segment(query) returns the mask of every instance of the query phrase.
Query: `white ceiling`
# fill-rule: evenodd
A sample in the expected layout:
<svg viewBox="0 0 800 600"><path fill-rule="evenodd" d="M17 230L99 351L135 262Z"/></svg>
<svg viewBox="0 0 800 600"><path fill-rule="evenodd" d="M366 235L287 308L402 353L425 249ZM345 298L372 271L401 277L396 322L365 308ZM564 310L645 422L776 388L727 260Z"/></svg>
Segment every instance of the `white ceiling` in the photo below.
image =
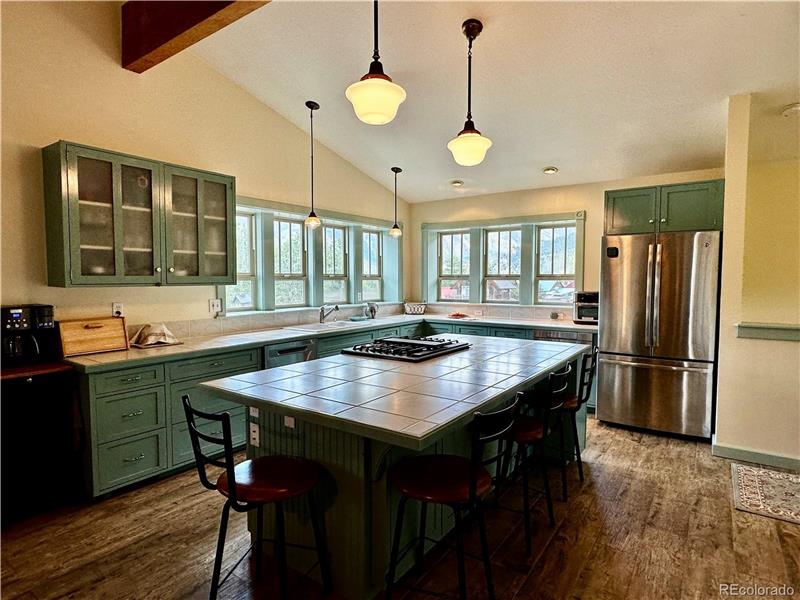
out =
<svg viewBox="0 0 800 600"><path fill-rule="evenodd" d="M555 186L723 165L727 96L753 91L798 94L798 3L712 2L639 3L453 2L380 2L380 48L385 71L409 94L393 123L379 128L358 122L343 90L367 71L372 51L372 2L305 2L276 0L196 45L192 51L299 127L308 130L307 98L322 104L314 120L317 139L388 188L392 185L391 165L401 165L400 195L413 202L520 189ZM483 163L476 167L457 167L445 145L462 128L466 109L466 41L459 26L469 16L483 20L485 29L474 45L473 117L478 128L495 142ZM540 170L550 164L560 167L557 176L545 176ZM467 183L458 192L448 184L455 177Z"/></svg>

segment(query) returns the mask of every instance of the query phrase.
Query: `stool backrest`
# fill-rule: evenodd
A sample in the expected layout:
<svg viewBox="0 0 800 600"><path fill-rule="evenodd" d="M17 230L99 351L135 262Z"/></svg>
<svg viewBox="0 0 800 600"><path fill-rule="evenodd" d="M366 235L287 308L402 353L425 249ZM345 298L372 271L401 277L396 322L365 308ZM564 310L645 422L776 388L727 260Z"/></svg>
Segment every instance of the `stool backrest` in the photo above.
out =
<svg viewBox="0 0 800 600"><path fill-rule="evenodd" d="M582 356L582 363L581 376L579 384L579 389L577 397L579 407L588 401L591 395L591 391L597 368L599 348L595 346L591 352Z"/></svg>
<svg viewBox="0 0 800 600"><path fill-rule="evenodd" d="M495 465L496 471L496 480L502 477L510 461L511 451L510 432L519 413L520 403L516 397L513 402L505 408L489 413L476 412L471 426L472 436L471 456L472 466L470 481L470 499L473 501L477 500L477 474L480 467ZM497 441L497 445L490 456L486 457L486 446Z"/></svg>
<svg viewBox="0 0 800 600"><path fill-rule="evenodd" d="M572 365L570 362L563 370L556 372L551 372L548 376L548 390L543 402L544 413L542 419L545 436L551 431L556 423L556 419L560 418L561 410L567 398L572 370Z"/></svg>
<svg viewBox="0 0 800 600"><path fill-rule="evenodd" d="M217 485L209 480L206 471L206 465L210 464L225 469L227 475L230 501L235 505L237 505L233 449L230 416L228 412L217 414L200 411L192 407L190 403L189 395L183 395L182 400L199 478L202 485L207 488L213 490L217 490ZM197 426L196 417L211 422L219 423L220 428L211 435L200 431ZM211 445L204 451L201 445L201 440ZM221 449L223 453L220 458L212 458L219 455Z"/></svg>

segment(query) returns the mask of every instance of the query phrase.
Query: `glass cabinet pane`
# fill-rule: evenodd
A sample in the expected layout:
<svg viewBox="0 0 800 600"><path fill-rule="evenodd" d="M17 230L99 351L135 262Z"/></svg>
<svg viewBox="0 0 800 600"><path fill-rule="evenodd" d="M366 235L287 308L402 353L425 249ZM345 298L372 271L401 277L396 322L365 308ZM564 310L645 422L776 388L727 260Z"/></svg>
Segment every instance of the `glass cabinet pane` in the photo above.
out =
<svg viewBox="0 0 800 600"><path fill-rule="evenodd" d="M172 198L172 265L175 275L184 276L197 276L199 272L198 247L198 181L194 178L175 175L171 175Z"/></svg>
<svg viewBox="0 0 800 600"><path fill-rule="evenodd" d="M204 238L203 242L204 274L210 276L225 276L227 272L227 213L226 209L227 189L225 184L206 180L203 183L204 196L203 200Z"/></svg>
<svg viewBox="0 0 800 600"><path fill-rule="evenodd" d="M122 219L124 270L126 275L148 276L154 274L153 195L153 175L151 170L123 164L121 168L122 187Z"/></svg>
<svg viewBox="0 0 800 600"><path fill-rule="evenodd" d="M80 271L82 275L115 275L113 200L113 167L112 162L77 156L78 198L80 255Z"/></svg>

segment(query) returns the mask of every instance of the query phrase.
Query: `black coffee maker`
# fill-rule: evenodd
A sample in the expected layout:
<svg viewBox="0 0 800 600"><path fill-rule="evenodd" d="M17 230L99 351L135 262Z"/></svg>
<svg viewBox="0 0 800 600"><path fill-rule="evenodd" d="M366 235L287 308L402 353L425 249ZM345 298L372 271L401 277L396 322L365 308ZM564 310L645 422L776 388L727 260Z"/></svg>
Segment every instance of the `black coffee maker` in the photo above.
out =
<svg viewBox="0 0 800 600"><path fill-rule="evenodd" d="M4 306L0 308L2 327L2 358L4 366L16 366L33 364L60 359L60 344L54 318L53 305L33 304L24 305Z"/></svg>

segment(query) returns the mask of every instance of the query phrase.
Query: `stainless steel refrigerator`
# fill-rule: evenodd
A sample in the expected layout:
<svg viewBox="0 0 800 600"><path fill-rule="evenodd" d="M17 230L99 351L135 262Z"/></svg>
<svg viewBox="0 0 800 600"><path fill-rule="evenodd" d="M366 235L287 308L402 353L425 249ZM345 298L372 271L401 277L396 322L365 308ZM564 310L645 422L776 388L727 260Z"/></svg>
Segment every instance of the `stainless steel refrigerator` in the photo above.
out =
<svg viewBox="0 0 800 600"><path fill-rule="evenodd" d="M720 247L720 233L715 231L686 232L603 236L602 240L597 415L600 420L649 429L707 438L711 436L711 422L715 373Z"/></svg>

